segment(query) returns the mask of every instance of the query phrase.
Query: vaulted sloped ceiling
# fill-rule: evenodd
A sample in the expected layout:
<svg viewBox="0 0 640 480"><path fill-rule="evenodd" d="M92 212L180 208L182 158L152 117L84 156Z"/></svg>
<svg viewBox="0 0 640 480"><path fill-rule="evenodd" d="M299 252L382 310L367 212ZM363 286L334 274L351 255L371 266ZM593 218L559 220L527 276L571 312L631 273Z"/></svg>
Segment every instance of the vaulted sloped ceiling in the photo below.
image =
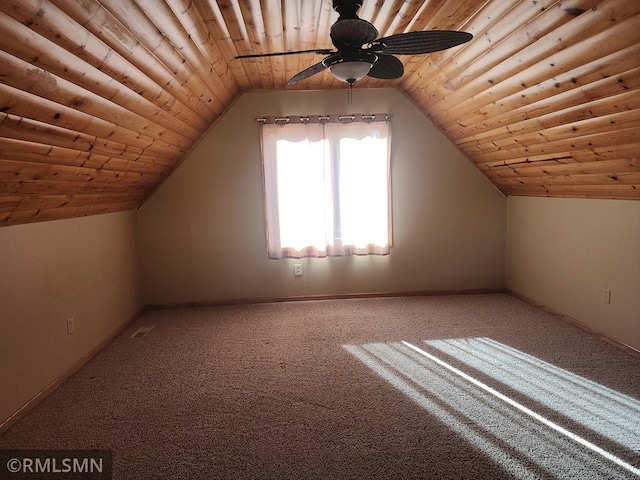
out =
<svg viewBox="0 0 640 480"><path fill-rule="evenodd" d="M205 132L243 92L254 90L317 89L346 88L326 71L290 87L286 82L291 76L322 59L314 54L234 60L240 54L330 48L329 29L337 17L329 0L3 0L0 9L0 226L138 208L175 168ZM399 57L405 65L405 76L392 82L369 78L358 82L355 88L396 87L403 91L504 194L630 199L640 200L640 2L633 0L364 0L358 15L374 24L382 36L425 29L469 31L475 39L461 46L429 55Z"/></svg>

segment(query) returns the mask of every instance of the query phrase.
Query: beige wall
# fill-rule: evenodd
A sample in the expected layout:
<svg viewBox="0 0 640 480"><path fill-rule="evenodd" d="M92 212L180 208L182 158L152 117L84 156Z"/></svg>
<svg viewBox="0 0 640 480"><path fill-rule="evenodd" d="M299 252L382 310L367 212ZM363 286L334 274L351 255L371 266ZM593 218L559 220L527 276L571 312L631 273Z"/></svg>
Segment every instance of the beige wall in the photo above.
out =
<svg viewBox="0 0 640 480"><path fill-rule="evenodd" d="M510 197L508 201L507 270L507 287L512 290L572 317L624 343L640 349L640 202L628 201ZM605 304L602 300L603 288L611 289L611 304Z"/></svg>
<svg viewBox="0 0 640 480"><path fill-rule="evenodd" d="M135 211L0 228L0 423L6 419L140 310L143 305L139 279ZM74 317L75 333L67 335L66 322L67 317Z"/></svg>
<svg viewBox="0 0 640 480"><path fill-rule="evenodd" d="M347 91L252 93L243 95L169 179L139 211L139 227L146 304L164 304L331 294L505 288L505 248L506 200L401 93L394 89L366 90L354 89L352 105L347 105ZM393 116L392 171L394 248L389 256L291 260L268 260L265 250L264 225L258 125L254 118L264 115L343 113L375 113L390 112ZM303 263L303 277L293 277L293 263Z"/></svg>
<svg viewBox="0 0 640 480"><path fill-rule="evenodd" d="M401 93L393 89L355 90L353 105L346 105L346 91L258 93L244 94L185 161L139 212L128 212L0 228L0 423L138 312L144 304L164 304L334 294L509 288L573 317L629 345L640 348L640 202L512 197L506 200ZM392 174L394 246L389 256L291 260L268 260L265 248L257 115L390 112L393 116ZM66 335L66 318L74 316L76 333ZM303 263L303 277L294 278L292 263ZM602 288L611 288L611 305L602 303Z"/></svg>

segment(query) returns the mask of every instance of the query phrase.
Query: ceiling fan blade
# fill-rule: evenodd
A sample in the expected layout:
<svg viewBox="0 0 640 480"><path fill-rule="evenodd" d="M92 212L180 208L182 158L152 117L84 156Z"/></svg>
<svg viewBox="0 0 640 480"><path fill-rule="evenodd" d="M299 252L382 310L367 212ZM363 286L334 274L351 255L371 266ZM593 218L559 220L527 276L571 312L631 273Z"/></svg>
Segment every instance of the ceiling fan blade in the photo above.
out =
<svg viewBox="0 0 640 480"><path fill-rule="evenodd" d="M369 71L368 76L379 79L393 79L400 78L404 72L404 67L402 62L394 56L380 53L378 56L377 60Z"/></svg>
<svg viewBox="0 0 640 480"><path fill-rule="evenodd" d="M323 62L320 62L311 66L300 72L293 77L288 81L288 85L292 85L297 83L300 81L310 77L316 74L321 72L327 68Z"/></svg>
<svg viewBox="0 0 640 480"><path fill-rule="evenodd" d="M408 55L429 53L446 49L460 45L472 39L474 36L466 32L443 30L429 30L412 32L381 38L372 43L372 50L390 54L404 54Z"/></svg>
<svg viewBox="0 0 640 480"><path fill-rule="evenodd" d="M254 54L240 55L233 57L236 59L251 58L268 57L286 55L290 55L306 53L314 53L318 55L326 55L337 52L330 49L310 49L312 50L307 50L291 51L271 53L261 54Z"/></svg>
<svg viewBox="0 0 640 480"><path fill-rule="evenodd" d="M363 45L374 41L378 35L377 29L370 23L364 20L357 18L347 18L336 22L332 25L330 35L333 43L338 50L347 49L358 49Z"/></svg>

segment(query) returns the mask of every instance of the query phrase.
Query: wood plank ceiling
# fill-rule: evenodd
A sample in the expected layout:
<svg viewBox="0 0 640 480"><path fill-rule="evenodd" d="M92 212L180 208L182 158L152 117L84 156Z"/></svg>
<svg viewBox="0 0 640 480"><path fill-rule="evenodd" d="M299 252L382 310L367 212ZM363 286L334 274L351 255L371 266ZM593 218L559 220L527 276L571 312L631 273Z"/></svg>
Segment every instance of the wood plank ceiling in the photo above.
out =
<svg viewBox="0 0 640 480"><path fill-rule="evenodd" d="M205 132L243 92L255 90L318 89L346 88L326 71L290 87L285 82L296 73L321 59L313 54L234 61L237 54L331 48L328 32L337 15L327 0L3 0L0 9L0 226L138 208L175 168ZM396 87L403 91L505 195L521 195L640 199L640 2L633 0L365 0L358 15L374 24L382 36L424 29L468 30L475 38L463 46L428 55L399 57L405 65L405 75L396 81L360 80L355 88Z"/></svg>

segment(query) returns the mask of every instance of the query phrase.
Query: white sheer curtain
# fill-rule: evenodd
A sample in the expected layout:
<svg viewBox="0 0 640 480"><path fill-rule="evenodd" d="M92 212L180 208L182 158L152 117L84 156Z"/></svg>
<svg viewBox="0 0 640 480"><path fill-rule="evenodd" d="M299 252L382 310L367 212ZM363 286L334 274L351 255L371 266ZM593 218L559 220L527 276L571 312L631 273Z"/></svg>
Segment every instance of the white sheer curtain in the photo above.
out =
<svg viewBox="0 0 640 480"><path fill-rule="evenodd" d="M390 127L388 122L355 122L347 124L328 123L263 124L261 135L265 208L267 228L267 250L270 258L290 258L377 254L382 255L388 254L391 243L390 192Z"/></svg>

